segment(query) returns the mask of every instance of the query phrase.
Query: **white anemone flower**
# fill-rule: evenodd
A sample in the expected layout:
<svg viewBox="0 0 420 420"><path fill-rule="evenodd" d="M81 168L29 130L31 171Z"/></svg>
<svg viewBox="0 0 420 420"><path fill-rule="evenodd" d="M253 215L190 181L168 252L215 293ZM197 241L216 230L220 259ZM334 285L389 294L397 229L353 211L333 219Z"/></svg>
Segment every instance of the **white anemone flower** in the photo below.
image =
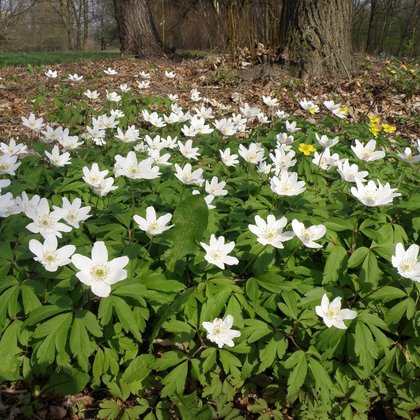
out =
<svg viewBox="0 0 420 420"><path fill-rule="evenodd" d="M277 147L279 147L279 145L288 145L292 144L294 140L294 136L291 135L287 133L280 133L276 135Z"/></svg>
<svg viewBox="0 0 420 420"><path fill-rule="evenodd" d="M231 154L231 150L230 148L226 148L223 152L223 150L219 150L219 151L221 158L222 161L224 165L230 167L235 166L239 163L237 154Z"/></svg>
<svg viewBox="0 0 420 420"><path fill-rule="evenodd" d="M325 324L329 328L333 326L340 329L348 329L343 320L349 320L353 319L357 317L357 312L352 310L346 309L341 309L341 297L337 297L330 303L328 298L326 294L324 294L321 301L321 305L314 308L318 316L322 317Z"/></svg>
<svg viewBox="0 0 420 420"><path fill-rule="evenodd" d="M290 115L284 111L282 110L276 110L275 114L278 119L286 119L290 117Z"/></svg>
<svg viewBox="0 0 420 420"><path fill-rule="evenodd" d="M126 256L119 257L108 261L108 251L103 241L98 241L94 243L91 253L91 258L78 254L72 255L72 264L80 271L75 275L83 284L90 286L93 293L100 297L107 297L111 292L111 285L127 278L127 271L124 269L129 262L129 258Z"/></svg>
<svg viewBox="0 0 420 420"><path fill-rule="evenodd" d="M174 79L176 77L176 73L172 71L165 71L165 73L164 73L166 78L170 79Z"/></svg>
<svg viewBox="0 0 420 420"><path fill-rule="evenodd" d="M209 127L211 126L207 124L205 124L205 118L202 117L192 116L190 120L190 125L197 133L202 135L205 134L209 134L211 133L215 130Z"/></svg>
<svg viewBox="0 0 420 420"><path fill-rule="evenodd" d="M237 338L241 335L240 331L234 330L232 328L234 320L233 315L227 315L225 319L223 320L219 318L214 319L212 322L203 322L202 325L206 329L207 333L207 339L217 344L220 349L226 344L229 348L234 346L233 338Z"/></svg>
<svg viewBox="0 0 420 420"><path fill-rule="evenodd" d="M18 161L18 157L15 155L11 156L7 154L0 154L0 175L15 175L15 171L18 169L21 164L22 163Z"/></svg>
<svg viewBox="0 0 420 420"><path fill-rule="evenodd" d="M139 74L141 78L146 79L150 79L151 77L150 73L143 71L142 70Z"/></svg>
<svg viewBox="0 0 420 420"><path fill-rule="evenodd" d="M255 165L264 160L264 150L261 145L261 143L250 143L248 149L243 145L239 145L239 149L238 152L241 157L247 162Z"/></svg>
<svg viewBox="0 0 420 420"><path fill-rule="evenodd" d="M120 155L116 155L115 158L114 173L116 177L123 176L132 179L147 179L149 180L158 178L161 174L158 166L153 166L154 162L153 158L149 157L139 162L134 151L130 151L125 158Z"/></svg>
<svg viewBox="0 0 420 420"><path fill-rule="evenodd" d="M356 139L355 141L355 145L351 147L356 157L367 162L375 161L381 159L385 157L385 151L375 151L376 144L376 140L372 139L366 144L363 144Z"/></svg>
<svg viewBox="0 0 420 420"><path fill-rule="evenodd" d="M79 76L79 75L75 73L76 74L69 74L68 76L68 80L75 82L81 82L83 80L83 76Z"/></svg>
<svg viewBox="0 0 420 420"><path fill-rule="evenodd" d="M149 156L153 159L154 164L160 166L171 166L172 164L169 160L171 157L170 153L166 153L162 155L160 154L160 150L149 149L147 152Z"/></svg>
<svg viewBox="0 0 420 420"><path fill-rule="evenodd" d="M197 160L200 155L199 151L198 153L199 148L197 147L192 147L193 143L194 142L190 139L183 143L180 141L178 141L178 148L180 152L185 158L190 159Z"/></svg>
<svg viewBox="0 0 420 420"><path fill-rule="evenodd" d="M319 106L315 104L311 101L306 101L308 100L304 99L300 101L299 102L299 103L302 109L309 111L312 115L319 112Z"/></svg>
<svg viewBox="0 0 420 420"><path fill-rule="evenodd" d="M356 179L358 179L362 182L366 181L365 178L370 174L366 171L359 171L358 164L350 164L348 159L344 159L337 162L337 170L340 175L345 181L350 182L355 182Z"/></svg>
<svg viewBox="0 0 420 420"><path fill-rule="evenodd" d="M58 270L58 268L71 263L71 257L77 248L73 245L69 245L59 248L57 238L55 235L47 235L43 243L35 239L31 239L29 242L29 250L35 255L34 260L41 263L47 271L54 272Z"/></svg>
<svg viewBox="0 0 420 420"><path fill-rule="evenodd" d="M38 207L41 197L38 195L34 195L30 200L29 198L26 192L27 191L23 191L20 196L15 197L16 204L20 209L20 211L24 213L29 218L28 214L31 214L35 212Z"/></svg>
<svg viewBox="0 0 420 420"><path fill-rule="evenodd" d="M92 216L93 215L89 214L91 207L87 206L81 207L82 202L80 198L75 198L71 203L66 197L62 197L62 207L54 206L53 207L54 210L62 210L63 214L62 218L71 226L75 228L79 228L79 224Z"/></svg>
<svg viewBox="0 0 420 420"><path fill-rule="evenodd" d="M57 167L62 167L71 163L70 153L66 152L61 154L57 145L55 145L52 150L51 153L47 151L44 152L47 157L52 164Z"/></svg>
<svg viewBox="0 0 420 420"><path fill-rule="evenodd" d="M266 106L270 107L274 107L278 106L278 99L270 96L264 96L263 94L262 99L263 101Z"/></svg>
<svg viewBox="0 0 420 420"><path fill-rule="evenodd" d="M397 192L397 188L391 188L388 182L383 187L379 179L377 186L373 180L369 181L365 186L357 177L355 180L357 187L352 187L351 192L360 202L367 206L372 207L387 205L392 204L394 198L402 195Z"/></svg>
<svg viewBox="0 0 420 420"><path fill-rule="evenodd" d="M110 192L118 188L117 186L113 185L114 181L112 177L104 179L98 186L93 187L93 191L98 195L101 196L105 196Z"/></svg>
<svg viewBox="0 0 420 420"><path fill-rule="evenodd" d="M119 85L119 88L122 93L126 93L130 91L131 89L131 87L130 87L125 83Z"/></svg>
<svg viewBox="0 0 420 420"><path fill-rule="evenodd" d="M284 248L283 242L290 240L294 237L294 233L291 231L283 232L284 227L287 225L287 217L282 217L277 220L274 215L268 215L266 220L256 214L255 219L255 225L249 224L248 227L251 232L257 236L257 241L263 245L270 245L276 248L280 249Z"/></svg>
<svg viewBox="0 0 420 420"><path fill-rule="evenodd" d="M412 244L406 251L402 243L397 243L395 249L395 255L392 256L392 264L397 270L399 274L403 277L408 278L416 282L420 282L420 262L418 261L419 247L417 244Z"/></svg>
<svg viewBox="0 0 420 420"><path fill-rule="evenodd" d="M116 75L118 72L114 69L110 67L106 68L108 69L103 70L105 74L109 75L113 76L111 75Z"/></svg>
<svg viewBox="0 0 420 420"><path fill-rule="evenodd" d="M133 125L130 125L124 133L120 128L117 128L117 134L115 137L124 143L131 143L139 140L140 134L139 135L139 130Z"/></svg>
<svg viewBox="0 0 420 420"><path fill-rule="evenodd" d="M292 229L295 234L306 247L311 248L322 248L322 246L314 241L321 239L325 235L326 231L326 226L321 224L317 225L313 225L306 228L304 224L295 219L292 222Z"/></svg>
<svg viewBox="0 0 420 420"><path fill-rule="evenodd" d="M84 174L83 179L85 182L93 187L96 187L100 185L107 175L108 175L109 171L107 170L100 171L97 163L93 163L91 168L90 169L86 166L82 168L83 174Z"/></svg>
<svg viewBox="0 0 420 420"><path fill-rule="evenodd" d="M5 218L15 214L19 214L21 211L20 207L17 205L16 201L13 197L12 193L9 192L3 195L0 195L0 218Z"/></svg>
<svg viewBox="0 0 420 420"><path fill-rule="evenodd" d="M237 131L236 127L231 118L227 119L223 118L219 120L215 120L214 124L213 124L218 131L224 136L226 136L226 137L235 135Z"/></svg>
<svg viewBox="0 0 420 420"><path fill-rule="evenodd" d="M21 117L22 124L26 127L36 132L40 131L44 126L43 118L36 118L36 116L32 113L31 113L28 118L24 117Z"/></svg>
<svg viewBox="0 0 420 420"><path fill-rule="evenodd" d="M49 69L43 74L49 78L54 79L58 77L58 72L50 69Z"/></svg>
<svg viewBox="0 0 420 420"><path fill-rule="evenodd" d="M294 150L286 151L282 148L278 148L274 150L274 154L270 152L270 158L275 166L275 174L279 173L283 170L287 170L289 168L294 166L298 162L294 158L296 154Z"/></svg>
<svg viewBox="0 0 420 420"><path fill-rule="evenodd" d="M228 191L223 188L227 185L225 181L219 181L218 177L214 176L213 177L210 182L208 181L205 182L205 190L208 194L216 197L217 196L223 196L227 195Z"/></svg>
<svg viewBox="0 0 420 420"><path fill-rule="evenodd" d="M142 80L144 81L137 82L137 87L142 90L147 89L150 87L150 81L148 80Z"/></svg>
<svg viewBox="0 0 420 420"><path fill-rule="evenodd" d="M270 187L272 191L281 196L294 196L300 194L305 191L305 181L298 181L297 174L296 172L289 172L285 170L281 172L279 177L277 176L272 177L270 181Z"/></svg>
<svg viewBox="0 0 420 420"><path fill-rule="evenodd" d="M337 136L332 139L328 138L328 136L324 135L319 136L319 134L315 132L315 136L318 142L321 146L323 148L330 148L336 145L339 141L339 137Z"/></svg>
<svg viewBox="0 0 420 420"><path fill-rule="evenodd" d="M290 133L293 133L301 130L301 128L297 127L297 125L296 121L290 122L287 120L286 119L285 126L286 130Z"/></svg>
<svg viewBox="0 0 420 420"><path fill-rule="evenodd" d="M225 265L236 265L240 262L237 258L227 255L235 248L235 242L230 242L225 244L225 240L224 236L216 237L213 233L210 238L210 243L206 244L200 241L200 244L206 252L205 259L210 263L215 265L224 271Z"/></svg>
<svg viewBox="0 0 420 420"><path fill-rule="evenodd" d="M107 100L111 102L115 102L117 103L121 101L122 97L115 92L108 92L108 90L106 90L106 96Z"/></svg>
<svg viewBox="0 0 420 420"><path fill-rule="evenodd" d="M27 146L21 143L17 143L15 139L11 137L8 144L4 143L0 143L0 150L1 152L10 156L17 156L21 154L26 154L27 152Z"/></svg>
<svg viewBox="0 0 420 420"><path fill-rule="evenodd" d="M312 158L312 163L324 170L327 170L331 168L331 167L335 167L340 159L338 154L336 153L335 153L331 155L330 149L326 148L320 153L316 151L315 151L313 159Z"/></svg>
<svg viewBox="0 0 420 420"><path fill-rule="evenodd" d="M406 162L411 164L415 164L420 162L420 151L418 155L413 155L413 153L411 149L407 147L407 148L404 149L404 152L399 152L397 153L398 157L399 157Z"/></svg>
<svg viewBox="0 0 420 420"><path fill-rule="evenodd" d="M190 93L190 99L194 102L198 102L202 100L203 98L201 96L200 92L196 89L192 89Z"/></svg>
<svg viewBox="0 0 420 420"><path fill-rule="evenodd" d="M88 99L95 100L99 98L100 96L100 95L96 90L92 91L89 89L87 89L84 93L84 94Z"/></svg>
<svg viewBox="0 0 420 420"><path fill-rule="evenodd" d="M187 163L184 167L181 167L177 164L175 164L175 168L176 172L175 175L183 184L188 185L196 185L200 186L204 183L203 174L203 169L199 168L193 171L191 164Z"/></svg>
<svg viewBox="0 0 420 420"><path fill-rule="evenodd" d="M257 107L250 107L248 103L246 103L242 106L244 107L240 107L240 111L244 117L249 118L255 118L260 113L260 109Z"/></svg>
<svg viewBox="0 0 420 420"><path fill-rule="evenodd" d="M27 216L33 221L25 227L33 233L40 233L45 239L48 235L52 235L62 238L62 232L70 232L73 228L60 222L64 214L63 210L58 210L50 211L48 200L45 198L41 198L38 205L35 209L27 209Z"/></svg>
<svg viewBox="0 0 420 420"><path fill-rule="evenodd" d="M168 225L168 224L172 218L172 214L168 213L157 218L156 211L153 206L146 207L146 218L136 215L133 216L134 221L137 223L139 228L148 234L154 236L159 235L168 230L172 228L175 225Z"/></svg>

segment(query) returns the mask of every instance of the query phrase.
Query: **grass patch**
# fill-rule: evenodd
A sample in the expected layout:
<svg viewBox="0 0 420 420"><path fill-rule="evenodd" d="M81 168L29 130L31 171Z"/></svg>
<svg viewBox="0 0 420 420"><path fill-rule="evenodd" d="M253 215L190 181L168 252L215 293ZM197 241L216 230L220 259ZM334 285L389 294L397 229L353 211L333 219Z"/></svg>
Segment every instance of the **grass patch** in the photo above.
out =
<svg viewBox="0 0 420 420"><path fill-rule="evenodd" d="M119 52L101 51L67 51L65 52L29 52L25 53L17 52L10 52L0 53L0 67L14 66L39 65L49 65L53 64L75 62L85 60L97 60L109 58L115 58L119 57Z"/></svg>

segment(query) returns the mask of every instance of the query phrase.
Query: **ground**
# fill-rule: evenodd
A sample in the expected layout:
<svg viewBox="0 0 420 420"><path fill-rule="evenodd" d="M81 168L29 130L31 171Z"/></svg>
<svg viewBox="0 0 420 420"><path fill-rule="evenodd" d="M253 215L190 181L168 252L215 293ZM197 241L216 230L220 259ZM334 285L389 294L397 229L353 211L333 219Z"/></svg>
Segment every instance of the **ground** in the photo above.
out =
<svg viewBox="0 0 420 420"><path fill-rule="evenodd" d="M148 95L165 96L169 93L178 93L182 106L190 106L189 93L192 88L198 89L202 95L211 99L210 105L214 107L221 103L227 107L226 113L237 111L240 104L246 102L251 105L262 106L262 95L271 95L279 99L281 109L293 115L306 114L299 106L299 100L306 98L321 106L324 100L333 100L349 107L350 118L354 122L365 121L368 114L375 114L390 124L397 125L397 134L413 142L419 137L420 119L420 87L418 83L419 78L409 74L405 80L396 79L387 69L388 65L385 61L370 57L358 57L359 71L353 79L323 78L309 78L302 80L291 77L277 64L248 65L246 61L235 63L221 56L210 55L204 59L194 60L189 59L177 62L167 59L156 59L148 61L142 61L131 59L114 59L48 66L34 67L10 67L0 69L3 85L0 91L0 137L18 136L23 130L19 118L34 111L33 101L40 93L40 86L45 86L53 91L57 90L62 80L66 80L68 74L74 73L84 75L83 88L116 90L120 83L126 83L134 88L140 77L138 72L144 70L150 72L152 76L150 89L138 92L143 96ZM61 76L60 80L48 80L43 72L48 68L57 70ZM119 73L111 78L101 71L109 67L115 68ZM164 75L164 70L174 70L177 74L176 79L167 79ZM37 116L45 116L46 108L41 108Z"/></svg>

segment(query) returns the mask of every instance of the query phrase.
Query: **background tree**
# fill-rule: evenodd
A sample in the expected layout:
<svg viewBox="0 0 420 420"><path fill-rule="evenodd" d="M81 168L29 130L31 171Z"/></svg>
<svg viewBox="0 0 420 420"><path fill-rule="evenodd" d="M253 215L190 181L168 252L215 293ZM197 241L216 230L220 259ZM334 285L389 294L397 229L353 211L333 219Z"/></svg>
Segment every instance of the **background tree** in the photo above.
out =
<svg viewBox="0 0 420 420"><path fill-rule="evenodd" d="M292 68L296 69L299 75L308 74L314 76L334 73L348 77L353 73L354 67L352 52L351 32L352 26L352 0L285 0L282 23L284 29L283 38L283 57Z"/></svg>
<svg viewBox="0 0 420 420"><path fill-rule="evenodd" d="M152 17L150 0L114 0L115 11L115 15L118 27L122 54L132 54L138 57L151 56L162 54L163 51L161 42Z"/></svg>

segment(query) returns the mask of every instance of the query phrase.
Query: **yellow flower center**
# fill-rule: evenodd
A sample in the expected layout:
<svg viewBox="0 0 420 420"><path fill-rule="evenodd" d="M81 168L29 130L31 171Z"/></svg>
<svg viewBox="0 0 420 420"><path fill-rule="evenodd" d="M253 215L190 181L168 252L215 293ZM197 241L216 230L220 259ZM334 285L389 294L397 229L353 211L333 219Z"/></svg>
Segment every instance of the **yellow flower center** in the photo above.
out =
<svg viewBox="0 0 420 420"><path fill-rule="evenodd" d="M102 281L106 280L109 275L110 271L109 267L107 265L103 264L96 264L95 266L91 268L90 273L91 277L95 280L98 281Z"/></svg>

